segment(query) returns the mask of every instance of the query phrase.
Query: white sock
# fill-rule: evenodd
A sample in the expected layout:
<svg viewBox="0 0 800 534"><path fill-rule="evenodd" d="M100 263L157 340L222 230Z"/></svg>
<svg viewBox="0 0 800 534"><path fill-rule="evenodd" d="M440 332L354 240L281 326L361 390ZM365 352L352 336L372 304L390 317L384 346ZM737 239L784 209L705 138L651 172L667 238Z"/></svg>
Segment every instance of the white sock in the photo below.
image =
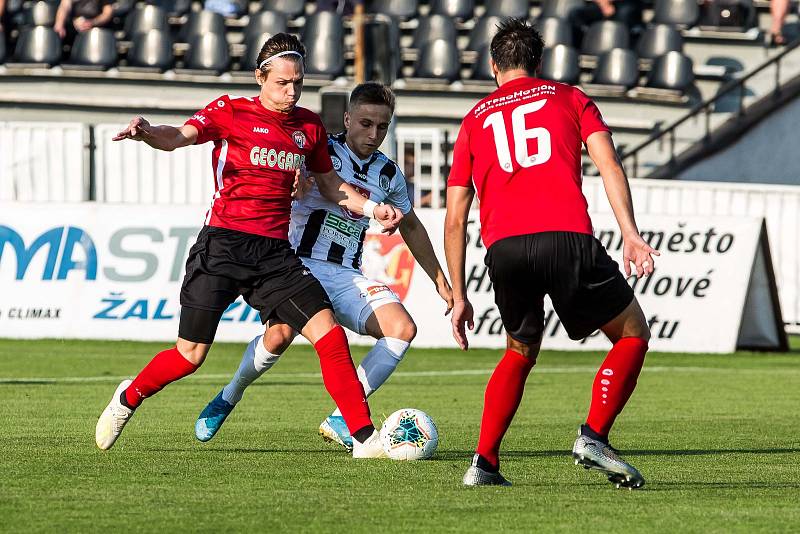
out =
<svg viewBox="0 0 800 534"><path fill-rule="evenodd" d="M389 337L385 337L378 340L375 345L364 358L357 370L357 374L366 394L367 398L386 381L403 358L409 347L410 343L400 339ZM341 413L338 408L331 414L340 417Z"/></svg>
<svg viewBox="0 0 800 534"><path fill-rule="evenodd" d="M236 404L242 398L244 391L248 386L276 363L280 356L269 352L264 346L262 342L263 335L259 335L250 342L244 352L241 363L230 383L223 390L222 399L231 404Z"/></svg>

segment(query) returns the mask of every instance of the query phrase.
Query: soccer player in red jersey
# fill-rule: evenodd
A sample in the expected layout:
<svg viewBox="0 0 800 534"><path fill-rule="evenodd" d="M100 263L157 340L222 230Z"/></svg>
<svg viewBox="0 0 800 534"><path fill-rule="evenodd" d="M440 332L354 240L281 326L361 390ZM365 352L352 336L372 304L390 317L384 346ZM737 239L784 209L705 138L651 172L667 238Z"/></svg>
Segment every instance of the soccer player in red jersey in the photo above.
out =
<svg viewBox="0 0 800 534"><path fill-rule="evenodd" d="M653 255L659 255L638 235L627 178L617 156L609 130L594 103L577 88L536 78L544 44L539 33L522 19L510 19L500 24L490 48L491 67L499 88L474 106L463 120L453 153L453 162L448 180L445 249L454 294L453 335L463 350L468 348L465 325L473 329L473 312L465 287L465 240L467 215L476 192L480 202L481 236L487 249L486 260L495 293L495 298L507 335L507 349L488 382L476 455L462 482L466 485L511 485L499 472L499 446L521 401L525 382L536 361L543 334L543 296L547 294L571 339L581 339L599 328L614 343L594 381L590 411L572 450L577 463L604 472L612 483L629 488L641 487L645 480L635 468L620 458L608 442L609 429L634 390L647 350L650 333L642 311L618 267L592 233L592 226L581 189L581 144L585 144L602 177L611 205L624 237L624 268L629 275L632 262L639 277L653 272Z"/></svg>
<svg viewBox="0 0 800 534"><path fill-rule="evenodd" d="M341 179L333 169L327 147L327 134L317 114L297 106L303 84L305 48L295 37L282 32L269 39L260 50L255 76L261 90L256 97L234 97L223 95L191 117L182 127L152 126L139 116L113 140L138 139L157 149L169 151L196 143L214 142L212 162L217 187L204 226L189 253L180 298L182 307L177 345L160 353L132 380L123 380L96 424L96 443L101 450L111 448L137 407L168 384L194 372L202 364L210 348L223 312L240 295L259 312L263 323L273 317L293 327L312 343L319 355L324 385L339 408L354 439L353 457L375 457L383 454L364 393L354 367L343 328L337 324L326 292L295 255L288 241L289 218L293 188L307 189L310 184L301 174L301 168L312 172L323 196L355 212L376 218L388 232L398 227L403 214L391 205L377 205Z"/></svg>

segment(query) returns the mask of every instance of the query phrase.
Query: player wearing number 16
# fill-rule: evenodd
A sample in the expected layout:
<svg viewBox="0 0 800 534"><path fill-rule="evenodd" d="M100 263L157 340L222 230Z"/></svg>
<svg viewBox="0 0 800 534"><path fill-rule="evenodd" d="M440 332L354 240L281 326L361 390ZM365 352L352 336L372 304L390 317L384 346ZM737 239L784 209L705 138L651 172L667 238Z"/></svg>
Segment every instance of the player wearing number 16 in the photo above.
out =
<svg viewBox="0 0 800 534"><path fill-rule="evenodd" d="M487 385L479 439L475 456L463 479L465 485L510 485L499 471L499 447L522 399L525 382L535 363L543 335L544 318L543 299L547 294L571 339L580 339L600 328L613 344L595 379L589 412L572 450L576 463L602 472L618 487L638 488L645 482L638 470L620 458L608 441L609 430L634 390L645 357L650 334L642 311L618 267L592 233L592 225L582 191L581 148L584 143L603 179L607 194L624 239L624 270L629 275L632 262L639 277L653 271L653 255L659 255L641 237L636 226L628 182L613 145L610 132L595 104L577 88L536 78L544 44L538 32L521 19L509 19L501 23L490 47L491 68L499 88L474 106L464 119L454 148L452 166L448 181L445 250L453 288L453 336L463 349L468 348L465 327L473 328L473 311L465 290L465 242L467 217L475 193L479 197L482 240L487 249L486 260L507 338L507 349Z"/></svg>

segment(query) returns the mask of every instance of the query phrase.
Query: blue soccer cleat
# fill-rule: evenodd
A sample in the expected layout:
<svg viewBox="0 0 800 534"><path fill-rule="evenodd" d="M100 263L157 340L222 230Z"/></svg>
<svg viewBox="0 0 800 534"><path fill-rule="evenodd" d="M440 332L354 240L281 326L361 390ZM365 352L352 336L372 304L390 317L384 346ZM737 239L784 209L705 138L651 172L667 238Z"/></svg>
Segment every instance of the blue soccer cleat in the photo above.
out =
<svg viewBox="0 0 800 534"><path fill-rule="evenodd" d="M235 406L229 403L222 398L222 390L207 406L206 406L197 419L195 426L195 436L199 441L206 442L213 438Z"/></svg>
<svg viewBox="0 0 800 534"><path fill-rule="evenodd" d="M319 428L319 434L327 441L335 442L341 445L349 452L353 450L353 441L346 424L342 416L338 416L330 415L321 424Z"/></svg>

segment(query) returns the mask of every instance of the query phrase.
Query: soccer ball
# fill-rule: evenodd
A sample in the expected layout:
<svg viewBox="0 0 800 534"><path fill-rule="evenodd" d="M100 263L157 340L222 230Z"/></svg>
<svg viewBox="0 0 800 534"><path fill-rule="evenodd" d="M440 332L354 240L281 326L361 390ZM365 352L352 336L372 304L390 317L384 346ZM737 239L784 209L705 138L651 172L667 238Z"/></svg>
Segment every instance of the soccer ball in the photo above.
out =
<svg viewBox="0 0 800 534"><path fill-rule="evenodd" d="M384 422L380 432L380 438L384 450L390 458L397 460L419 460L431 458L438 445L438 431L432 419L423 411L411 408L405 408L392 413Z"/></svg>

